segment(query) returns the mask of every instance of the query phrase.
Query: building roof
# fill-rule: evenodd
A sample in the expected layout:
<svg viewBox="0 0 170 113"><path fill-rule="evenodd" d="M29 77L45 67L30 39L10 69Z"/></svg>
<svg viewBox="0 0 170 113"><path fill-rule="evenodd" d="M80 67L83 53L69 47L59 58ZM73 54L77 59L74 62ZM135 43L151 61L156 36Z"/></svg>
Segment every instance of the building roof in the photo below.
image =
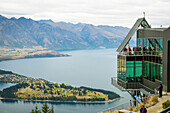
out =
<svg viewBox="0 0 170 113"><path fill-rule="evenodd" d="M146 22L145 18L139 18L133 26L123 41L119 47L118 46L117 52L121 52L129 42L132 37L137 30L138 30L139 26L143 27L144 28L151 28L147 21Z"/></svg>
<svg viewBox="0 0 170 113"><path fill-rule="evenodd" d="M144 30L157 31L163 31L169 28L145 28ZM141 30L142 30L142 29L141 28Z"/></svg>

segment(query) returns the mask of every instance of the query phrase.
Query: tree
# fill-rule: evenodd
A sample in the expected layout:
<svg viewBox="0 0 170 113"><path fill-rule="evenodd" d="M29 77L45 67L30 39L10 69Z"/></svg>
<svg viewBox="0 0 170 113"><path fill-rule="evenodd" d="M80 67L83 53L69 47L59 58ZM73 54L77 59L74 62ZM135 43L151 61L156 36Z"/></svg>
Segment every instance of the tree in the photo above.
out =
<svg viewBox="0 0 170 113"><path fill-rule="evenodd" d="M39 111L37 106L36 104L35 111L33 108L32 111L29 113L41 113L40 109Z"/></svg>
<svg viewBox="0 0 170 113"><path fill-rule="evenodd" d="M45 101L45 105L44 103L42 107L42 112L45 113L49 113L50 112L49 107Z"/></svg>
<svg viewBox="0 0 170 113"><path fill-rule="evenodd" d="M85 88L82 92L84 96L85 95L87 94Z"/></svg>
<svg viewBox="0 0 170 113"><path fill-rule="evenodd" d="M50 111L50 113L54 113L54 108L52 104L52 107Z"/></svg>
<svg viewBox="0 0 170 113"><path fill-rule="evenodd" d="M52 89L51 91L50 89L49 93L53 95Z"/></svg>
<svg viewBox="0 0 170 113"><path fill-rule="evenodd" d="M78 95L81 96L82 96L82 93L79 91Z"/></svg>
<svg viewBox="0 0 170 113"><path fill-rule="evenodd" d="M39 111L37 106L37 104L35 108L35 113L41 113L40 109Z"/></svg>
<svg viewBox="0 0 170 113"><path fill-rule="evenodd" d="M47 90L44 90L44 94L47 93Z"/></svg>
<svg viewBox="0 0 170 113"><path fill-rule="evenodd" d="M33 110L29 113L35 113L34 109L31 109Z"/></svg>

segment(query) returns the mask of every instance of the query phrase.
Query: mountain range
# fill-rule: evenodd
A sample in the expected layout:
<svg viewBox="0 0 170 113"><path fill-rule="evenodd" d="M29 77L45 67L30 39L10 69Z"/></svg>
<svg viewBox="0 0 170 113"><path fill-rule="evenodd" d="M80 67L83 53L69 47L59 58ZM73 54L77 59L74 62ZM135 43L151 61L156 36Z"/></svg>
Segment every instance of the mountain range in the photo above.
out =
<svg viewBox="0 0 170 113"><path fill-rule="evenodd" d="M55 22L51 20L42 20L36 21L34 20L21 17L17 19L15 17L9 18L3 17L5 16L0 15L0 45L1 47L14 48L20 48L37 46L41 46L41 47L53 50L75 49L83 49L104 48L114 48L119 46L130 29L126 27L119 26L115 26L101 25L95 26L91 24L81 23L75 24L63 22Z"/></svg>

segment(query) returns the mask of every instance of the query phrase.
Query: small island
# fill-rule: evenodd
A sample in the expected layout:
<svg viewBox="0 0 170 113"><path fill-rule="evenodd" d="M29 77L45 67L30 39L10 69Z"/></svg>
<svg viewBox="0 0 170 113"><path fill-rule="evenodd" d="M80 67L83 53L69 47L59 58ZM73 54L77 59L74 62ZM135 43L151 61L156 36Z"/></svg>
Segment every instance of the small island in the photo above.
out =
<svg viewBox="0 0 170 113"><path fill-rule="evenodd" d="M0 91L0 97L4 98L13 99L21 99L34 101L37 100L47 101L68 102L95 102L93 103L100 102L108 102L118 98L120 98L121 97L117 94L113 92L100 89L96 89L85 87L72 87L71 85L55 83L45 80L41 78L37 79L16 74L10 71L8 71L0 70L0 81L10 82L14 82L18 84L5 89L2 90L4 91Z"/></svg>
<svg viewBox="0 0 170 113"><path fill-rule="evenodd" d="M40 46L34 46L31 48L7 48L3 47L5 48L0 47L0 61L9 60L21 59L28 58L35 58L50 57L60 57L71 56L67 54L62 54L58 52L51 50L45 49L47 48L43 48Z"/></svg>

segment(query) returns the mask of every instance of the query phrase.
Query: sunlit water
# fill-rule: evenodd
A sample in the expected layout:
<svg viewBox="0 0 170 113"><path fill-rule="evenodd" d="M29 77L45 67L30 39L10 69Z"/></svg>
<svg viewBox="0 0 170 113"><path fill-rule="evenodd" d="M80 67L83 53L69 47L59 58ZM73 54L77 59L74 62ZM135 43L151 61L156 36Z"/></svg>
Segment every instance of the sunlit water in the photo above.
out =
<svg viewBox="0 0 170 113"><path fill-rule="evenodd" d="M66 103L50 102L49 105L50 107L53 103L55 109L55 113L96 113L103 110L107 109L128 101L130 96L126 93L123 93L111 85L111 77L116 77L117 69L117 56L116 49L101 49L97 50L85 50L67 51L63 51L60 53L66 53L72 55L71 57L63 57L43 58L39 58L25 59L6 61L0 62L0 68L3 69L12 71L16 73L32 77L39 78L43 78L49 80L53 82L70 84L77 87L81 86L85 86L95 88L109 90L113 91L120 95L124 97L124 98L111 103L99 104L86 104ZM8 100L0 100L0 112L2 111L5 113L28 113L35 107L36 103L40 109L43 103L37 102L39 103L26 101ZM3 83L0 87L5 87ZM8 86L12 84L6 84Z"/></svg>

